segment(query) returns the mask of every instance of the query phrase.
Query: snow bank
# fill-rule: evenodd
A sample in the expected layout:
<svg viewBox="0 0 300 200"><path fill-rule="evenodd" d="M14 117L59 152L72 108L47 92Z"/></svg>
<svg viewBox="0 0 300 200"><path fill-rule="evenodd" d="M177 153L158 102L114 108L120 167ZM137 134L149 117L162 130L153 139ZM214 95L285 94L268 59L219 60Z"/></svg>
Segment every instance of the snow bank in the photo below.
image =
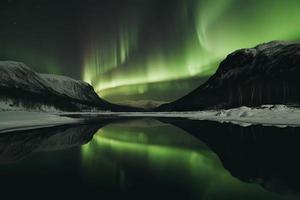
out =
<svg viewBox="0 0 300 200"><path fill-rule="evenodd" d="M294 107L289 107L282 105L267 105L257 108L243 107L225 110L194 111L188 112L75 112L71 113L65 112L50 113L38 112L12 111L0 112L0 133L21 130L49 127L67 124L77 124L82 122L87 118L98 118L102 116L127 117L142 117L163 118L161 117L170 118L184 118L194 120L204 120L215 121L223 123L231 123L246 127L252 125L258 125L282 127L296 127L300 126L300 108ZM72 118L73 114L77 116L76 118ZM79 114L81 117L77 118Z"/></svg>
<svg viewBox="0 0 300 200"><path fill-rule="evenodd" d="M39 104L37 103L35 107L30 109L27 108L25 104L24 106L22 102L19 102L17 103L11 99L6 99L8 100L0 100L0 112L7 111L29 111L34 112L32 111L41 112L54 112L56 113L61 111L59 110L53 106L49 105Z"/></svg>
<svg viewBox="0 0 300 200"><path fill-rule="evenodd" d="M288 107L284 105L265 105L258 108L243 107L225 110L194 111L190 112L172 112L140 113L126 113L120 114L120 116L135 117L160 117L185 118L193 120L204 120L215 121L223 123L231 123L236 124L242 126L247 126L260 124L266 126L289 127L295 127L300 126L300 108L292 107Z"/></svg>
<svg viewBox="0 0 300 200"><path fill-rule="evenodd" d="M20 130L25 130L32 129L49 127L67 124L73 124L82 122L83 119L78 119L66 117L63 117L58 115L50 114L39 112L34 112L14 111L9 111L5 112L0 112L0 133L2 133Z"/></svg>

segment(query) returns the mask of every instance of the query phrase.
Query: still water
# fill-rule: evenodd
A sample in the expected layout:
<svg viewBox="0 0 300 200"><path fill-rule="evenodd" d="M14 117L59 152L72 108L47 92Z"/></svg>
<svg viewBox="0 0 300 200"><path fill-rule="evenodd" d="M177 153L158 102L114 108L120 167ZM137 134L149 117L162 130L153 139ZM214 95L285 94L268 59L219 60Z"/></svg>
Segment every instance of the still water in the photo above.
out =
<svg viewBox="0 0 300 200"><path fill-rule="evenodd" d="M114 199L120 198L127 199L183 199L216 200L275 200L288 199L295 200L300 199L299 170L299 129L295 128L277 128L256 126L244 128L235 125L183 120L127 119L79 126L66 126L11 133L0 136L0 186L2 195L8 195L9 199L19 198L81 198Z"/></svg>

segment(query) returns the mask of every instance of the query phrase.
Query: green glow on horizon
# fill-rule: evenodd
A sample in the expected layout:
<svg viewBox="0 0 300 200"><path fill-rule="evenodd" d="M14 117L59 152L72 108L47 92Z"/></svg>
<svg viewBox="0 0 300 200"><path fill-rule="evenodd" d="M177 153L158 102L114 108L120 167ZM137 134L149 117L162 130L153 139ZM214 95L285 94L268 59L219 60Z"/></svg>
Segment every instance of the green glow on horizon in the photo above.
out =
<svg viewBox="0 0 300 200"><path fill-rule="evenodd" d="M268 42L272 40L285 40L294 41L300 39L300 14L299 9L300 5L300 1L296 0L250 0L246 1L242 0L185 0L176 12L174 31L174 35L170 34L168 42L164 42L162 45L153 38L155 44L145 47L139 39L139 23L130 23L127 29L121 28L118 35L112 38L108 45L97 44L97 40L93 40L93 44L87 51L85 56L84 71L84 80L92 84L101 96L109 99L110 95L116 93L115 90L120 92L120 96L125 96L129 93L135 93L138 95L149 92L147 88L146 84L150 84L185 79L192 77L204 77L212 75L215 71L220 61L233 51L238 49L251 47L264 42ZM141 88L138 90L134 90L130 92L134 85ZM188 92L195 86L191 86L185 90Z"/></svg>

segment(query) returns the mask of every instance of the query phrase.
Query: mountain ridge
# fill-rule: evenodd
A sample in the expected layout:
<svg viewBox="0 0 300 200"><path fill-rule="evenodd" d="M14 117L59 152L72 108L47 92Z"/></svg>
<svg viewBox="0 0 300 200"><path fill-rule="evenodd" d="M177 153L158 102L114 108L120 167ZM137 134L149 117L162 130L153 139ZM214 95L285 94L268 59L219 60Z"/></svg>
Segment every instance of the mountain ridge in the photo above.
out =
<svg viewBox="0 0 300 200"><path fill-rule="evenodd" d="M122 111L137 110L131 107L112 104L102 99L97 95L92 86L87 83L64 76L49 74L41 74L34 71L24 64L24 63L12 61L0 61L0 100L3 104L8 103L10 107L23 107L28 110L38 110L43 108L48 109L55 109L65 111L99 110Z"/></svg>
<svg viewBox="0 0 300 200"><path fill-rule="evenodd" d="M228 55L220 64L215 74L208 79L204 84L185 96L173 102L162 105L154 110L157 111L186 111L212 109L225 108L231 108L243 106L259 106L265 104L275 104L296 105L300 104L300 96L298 91L300 91L300 43L287 42L281 41L273 41L268 43L264 43L252 48L238 50Z"/></svg>

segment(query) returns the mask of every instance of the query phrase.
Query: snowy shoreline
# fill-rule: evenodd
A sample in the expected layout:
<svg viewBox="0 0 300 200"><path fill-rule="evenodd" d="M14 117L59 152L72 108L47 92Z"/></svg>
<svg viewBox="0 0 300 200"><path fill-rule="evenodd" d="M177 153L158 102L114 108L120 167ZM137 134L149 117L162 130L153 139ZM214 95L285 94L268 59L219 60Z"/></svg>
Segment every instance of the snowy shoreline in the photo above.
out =
<svg viewBox="0 0 300 200"><path fill-rule="evenodd" d="M282 128L287 127L296 127L300 126L300 108L294 107L290 107L283 105L267 105L257 108L242 107L225 110L192 111L190 112L111 112L107 111L99 112L51 112L47 113L43 112L13 111L6 111L0 112L0 133L2 133L20 130L26 130L30 129L50 127L69 124L76 124L81 123L88 118L92 119L95 118L101 120L101 116L127 117L140 117L147 118L145 117L158 118L183 118L191 120L203 120L214 121L222 123L231 123L245 127L253 125L273 126Z"/></svg>
<svg viewBox="0 0 300 200"><path fill-rule="evenodd" d="M214 121L222 123L230 123L238 125L245 127L253 125L271 126L282 127L280 128L289 127L296 127L300 126L300 108L294 107L290 107L283 105L265 105L258 108L242 107L225 110L212 110L202 111L180 112L167 112L145 113L130 113L122 114L119 116L136 117L152 117L175 118L185 118L191 120L203 120Z"/></svg>
<svg viewBox="0 0 300 200"><path fill-rule="evenodd" d="M0 134L10 132L22 130L27 130L34 129L51 127L63 125L68 124L75 124L80 123L84 120L73 118L60 116L56 114L41 112L16 111L3 111L5 112L0 112Z"/></svg>

